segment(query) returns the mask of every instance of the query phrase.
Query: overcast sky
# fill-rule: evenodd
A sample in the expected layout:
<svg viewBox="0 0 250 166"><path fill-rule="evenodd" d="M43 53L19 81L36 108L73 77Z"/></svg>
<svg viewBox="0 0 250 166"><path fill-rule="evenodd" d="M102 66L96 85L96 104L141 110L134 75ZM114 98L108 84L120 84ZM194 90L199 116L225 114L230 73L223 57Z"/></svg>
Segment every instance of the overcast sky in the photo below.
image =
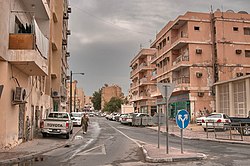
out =
<svg viewBox="0 0 250 166"><path fill-rule="evenodd" d="M129 78L131 70L129 66L131 60L140 51L140 45L144 48L149 48L150 42L155 40L156 33L160 31L170 20L173 20L189 11L202 12L210 12L212 4L213 10L219 9L223 11L230 9L236 12L241 11L246 11L250 13L250 0L70 0L70 5L72 9L69 21L69 28L71 31L71 36L69 36L69 50L71 54L69 61L70 69L74 72L85 72L84 76L74 74L72 78L78 80L78 87L82 87L85 91L85 95L92 96L93 92L98 90L106 83L110 85L116 84L122 87L122 90L127 96L131 80Z"/></svg>

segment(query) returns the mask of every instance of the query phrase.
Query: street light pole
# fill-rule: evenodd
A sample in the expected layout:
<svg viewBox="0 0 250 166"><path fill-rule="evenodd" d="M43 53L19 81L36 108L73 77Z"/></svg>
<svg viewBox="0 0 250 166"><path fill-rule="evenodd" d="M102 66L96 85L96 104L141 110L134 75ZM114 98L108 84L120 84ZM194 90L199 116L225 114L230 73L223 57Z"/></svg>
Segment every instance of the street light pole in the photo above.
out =
<svg viewBox="0 0 250 166"><path fill-rule="evenodd" d="M84 73L72 73L72 71L70 71L70 114L72 111L72 83L73 77L72 79L73 75L74 74L79 74L84 75ZM76 88L76 87L75 86L75 88ZM74 109L75 109L75 108L74 107Z"/></svg>
<svg viewBox="0 0 250 166"><path fill-rule="evenodd" d="M70 71L70 114L72 111L72 71Z"/></svg>

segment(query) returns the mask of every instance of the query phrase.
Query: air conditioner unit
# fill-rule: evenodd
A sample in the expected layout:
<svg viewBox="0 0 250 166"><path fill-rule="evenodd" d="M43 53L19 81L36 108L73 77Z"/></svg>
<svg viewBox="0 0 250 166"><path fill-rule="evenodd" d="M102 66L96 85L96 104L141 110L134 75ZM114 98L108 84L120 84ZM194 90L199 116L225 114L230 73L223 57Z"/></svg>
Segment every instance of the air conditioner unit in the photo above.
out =
<svg viewBox="0 0 250 166"><path fill-rule="evenodd" d="M52 91L52 98L60 97L59 92L57 91Z"/></svg>
<svg viewBox="0 0 250 166"><path fill-rule="evenodd" d="M196 54L202 54L202 49L196 49Z"/></svg>
<svg viewBox="0 0 250 166"><path fill-rule="evenodd" d="M62 40L62 45L67 45L67 40L65 39Z"/></svg>
<svg viewBox="0 0 250 166"><path fill-rule="evenodd" d="M71 7L68 7L67 12L67 13L71 13Z"/></svg>
<svg viewBox="0 0 250 166"><path fill-rule="evenodd" d="M204 92L198 92L198 95L199 97L203 97L204 96Z"/></svg>
<svg viewBox="0 0 250 166"><path fill-rule="evenodd" d="M25 100L26 94L26 90L22 87L16 87L16 89L14 93L13 101L16 102L24 102Z"/></svg>
<svg viewBox="0 0 250 166"><path fill-rule="evenodd" d="M69 19L68 13L64 13L63 15L63 19Z"/></svg>
<svg viewBox="0 0 250 166"><path fill-rule="evenodd" d="M71 30L67 30L66 33L67 35L71 35Z"/></svg>
<svg viewBox="0 0 250 166"><path fill-rule="evenodd" d="M241 72L235 74L237 75L235 76L239 77L243 76L243 73Z"/></svg>
<svg viewBox="0 0 250 166"><path fill-rule="evenodd" d="M242 52L242 50L238 49L235 50L236 54L241 54Z"/></svg>
<svg viewBox="0 0 250 166"><path fill-rule="evenodd" d="M201 78L202 77L202 73L200 72L196 72L196 76L197 78Z"/></svg>

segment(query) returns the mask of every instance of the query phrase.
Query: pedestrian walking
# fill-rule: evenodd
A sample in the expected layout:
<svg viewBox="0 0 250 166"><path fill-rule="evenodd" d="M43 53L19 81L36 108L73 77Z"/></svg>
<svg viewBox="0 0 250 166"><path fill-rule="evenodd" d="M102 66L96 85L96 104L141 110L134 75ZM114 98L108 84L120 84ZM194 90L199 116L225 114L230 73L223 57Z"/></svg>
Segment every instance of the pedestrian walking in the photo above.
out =
<svg viewBox="0 0 250 166"><path fill-rule="evenodd" d="M81 124L83 132L83 134L86 134L88 127L89 119L87 115L86 116L86 112L81 119Z"/></svg>

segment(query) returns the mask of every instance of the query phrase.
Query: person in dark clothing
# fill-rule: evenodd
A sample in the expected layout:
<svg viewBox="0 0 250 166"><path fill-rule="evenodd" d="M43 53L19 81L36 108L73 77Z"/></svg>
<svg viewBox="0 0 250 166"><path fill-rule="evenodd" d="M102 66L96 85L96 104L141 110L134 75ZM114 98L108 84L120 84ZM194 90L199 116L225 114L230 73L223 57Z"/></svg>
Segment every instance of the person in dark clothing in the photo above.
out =
<svg viewBox="0 0 250 166"><path fill-rule="evenodd" d="M86 112L81 119L81 124L83 132L83 134L86 134L88 127L89 119L87 115L86 116Z"/></svg>

